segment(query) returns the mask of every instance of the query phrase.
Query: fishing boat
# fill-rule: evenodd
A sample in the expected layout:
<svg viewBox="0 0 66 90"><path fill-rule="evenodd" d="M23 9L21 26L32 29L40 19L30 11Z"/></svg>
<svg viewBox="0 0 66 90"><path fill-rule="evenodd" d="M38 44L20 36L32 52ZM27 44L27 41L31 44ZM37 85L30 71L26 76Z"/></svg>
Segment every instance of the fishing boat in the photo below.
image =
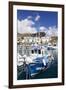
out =
<svg viewBox="0 0 66 90"><path fill-rule="evenodd" d="M54 59L54 58L51 54L50 52L49 54L47 50L46 52L47 48L43 46L33 45L35 46L31 46L31 51L29 56L28 57L25 53L22 57L18 52L18 63L17 61L18 68L21 67L23 68L20 68L22 73L23 71L26 75L25 74L26 79L28 79L35 76L35 75L39 74L42 70L46 70L50 65L51 63Z"/></svg>

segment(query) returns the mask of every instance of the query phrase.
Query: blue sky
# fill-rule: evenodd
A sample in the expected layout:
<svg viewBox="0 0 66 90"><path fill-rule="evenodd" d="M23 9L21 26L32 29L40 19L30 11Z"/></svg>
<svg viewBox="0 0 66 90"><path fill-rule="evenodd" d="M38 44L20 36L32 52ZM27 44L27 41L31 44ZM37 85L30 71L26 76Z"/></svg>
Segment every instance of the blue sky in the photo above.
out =
<svg viewBox="0 0 66 90"><path fill-rule="evenodd" d="M25 10L17 10L17 20L22 21L24 22L27 18L28 19L29 16L32 22L31 23L35 22L34 23L34 25L29 26L32 28L33 26L35 30L36 28L37 32L39 29L37 28L43 27L47 28L47 31L49 27L51 29L59 27L58 26L58 13L57 12L45 11L39 11ZM36 21L36 19L37 19L37 20ZM26 22L25 21L25 23L26 23ZM54 29L54 30L55 30L56 29Z"/></svg>
<svg viewBox="0 0 66 90"><path fill-rule="evenodd" d="M36 11L22 10L18 10L17 13L17 18L20 20L27 18L28 16L32 16L34 21L34 17L35 18L37 14L41 16L39 17L41 17L39 21L40 25L42 25L43 27L43 25L47 27L52 26L56 26L57 28L58 20L57 22L58 18L58 13L57 12L43 11ZM38 22L37 23L38 25Z"/></svg>

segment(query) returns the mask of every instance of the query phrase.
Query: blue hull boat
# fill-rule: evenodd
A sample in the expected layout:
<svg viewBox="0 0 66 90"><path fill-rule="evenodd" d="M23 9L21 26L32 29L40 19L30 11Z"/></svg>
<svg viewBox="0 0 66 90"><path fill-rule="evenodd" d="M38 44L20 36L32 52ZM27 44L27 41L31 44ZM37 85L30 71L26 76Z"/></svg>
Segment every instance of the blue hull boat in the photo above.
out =
<svg viewBox="0 0 66 90"><path fill-rule="evenodd" d="M40 73L41 71L45 71L49 66L51 64L48 64L48 57L43 57L39 58L36 58L34 61L34 63L26 64L26 62L23 66L22 64L23 68L23 71L21 67L21 69L22 73L26 76L24 76L25 79L29 79Z"/></svg>
<svg viewBox="0 0 66 90"><path fill-rule="evenodd" d="M18 78L22 72L23 73L25 78L24 79L29 79L37 74L39 74L42 70L44 71L44 70L46 70L51 64L54 58L53 58L53 56L52 57L50 53L49 54L47 53L48 51L45 51L45 47L32 47L32 50L31 51L33 53L30 56L32 56L33 58L30 57L29 58L25 56L22 57L24 60L22 61L23 62L22 65L18 66ZM35 56L36 54L37 56ZM29 62L27 63L27 62ZM45 55L46 54L46 55ZM34 55L34 56L33 55ZM34 57L35 57L35 58ZM20 72L19 72L20 71Z"/></svg>

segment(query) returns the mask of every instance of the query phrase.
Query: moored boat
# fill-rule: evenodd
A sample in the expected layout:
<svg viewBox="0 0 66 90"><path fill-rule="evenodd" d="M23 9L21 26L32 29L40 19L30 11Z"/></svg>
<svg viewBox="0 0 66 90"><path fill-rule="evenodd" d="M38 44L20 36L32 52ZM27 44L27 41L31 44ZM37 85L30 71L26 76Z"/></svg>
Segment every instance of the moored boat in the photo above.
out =
<svg viewBox="0 0 66 90"><path fill-rule="evenodd" d="M20 70L24 71L27 76L26 75L27 78L25 79L27 79L36 75L37 73L38 75L40 71L45 70L49 67L52 61L53 59L54 61L54 58L51 54L51 53L46 52L46 48L42 46L43 47L36 46L32 46L31 49L32 47L30 56L27 56L26 54L22 56L18 54L18 63L17 61L18 69L21 65L22 67L22 69Z"/></svg>

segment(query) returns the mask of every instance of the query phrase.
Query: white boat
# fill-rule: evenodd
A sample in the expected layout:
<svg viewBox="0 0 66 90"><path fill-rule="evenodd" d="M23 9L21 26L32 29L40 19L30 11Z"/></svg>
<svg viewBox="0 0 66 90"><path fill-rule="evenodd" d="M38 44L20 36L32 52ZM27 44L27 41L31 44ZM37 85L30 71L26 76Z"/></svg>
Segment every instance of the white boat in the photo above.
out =
<svg viewBox="0 0 66 90"><path fill-rule="evenodd" d="M26 70L26 66L28 70L28 72L30 74L31 77L39 73L40 71L43 70L48 67L48 63L51 63L53 59L54 60L54 57L51 55L51 53L46 52L46 48L42 46L42 47L41 46L39 47L39 46L34 46L34 47L33 46L31 50L30 56L28 56L25 54L22 56L18 53L18 62L17 63L18 66L23 66L24 65L25 67L24 68L26 72L25 73L27 72ZM24 62L26 62L24 63ZM25 64L25 65L24 64ZM30 73L29 72L30 72Z"/></svg>

